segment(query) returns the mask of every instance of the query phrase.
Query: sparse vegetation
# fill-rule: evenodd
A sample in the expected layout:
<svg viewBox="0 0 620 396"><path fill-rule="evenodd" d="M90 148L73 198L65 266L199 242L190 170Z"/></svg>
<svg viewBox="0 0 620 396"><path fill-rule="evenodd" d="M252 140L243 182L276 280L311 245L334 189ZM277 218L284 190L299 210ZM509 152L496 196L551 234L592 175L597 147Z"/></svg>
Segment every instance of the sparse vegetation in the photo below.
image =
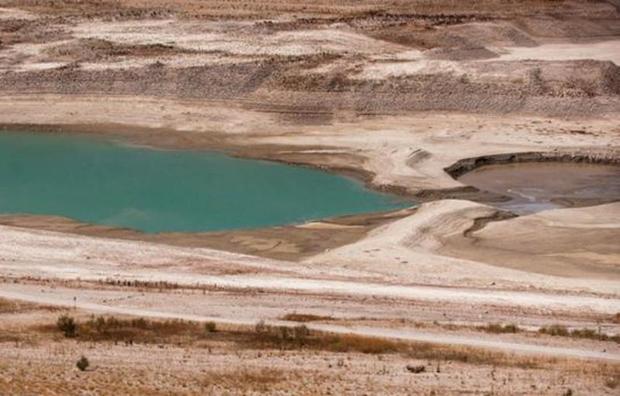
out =
<svg viewBox="0 0 620 396"><path fill-rule="evenodd" d="M222 387L226 389L238 389L243 390L242 394L255 393L265 394L274 391L274 387L279 386L285 386L288 378L292 376L294 380L299 380L295 374L281 369L270 368L254 369L244 369L233 372L211 372L206 374L198 380L202 386L215 386ZM283 391L288 390L284 387Z"/></svg>
<svg viewBox="0 0 620 396"><path fill-rule="evenodd" d="M304 324L292 327L282 326L273 326L260 321L251 329L246 328L222 330L215 332L208 332L205 327L210 325L178 320L155 321L142 318L121 319L114 317L97 316L81 323L73 322L79 329L75 337L79 340L96 342L103 341L125 342L126 344L141 343L173 343L177 345L191 345L199 341L203 343L208 341L229 342L245 349L310 350L317 350L342 353L386 354L399 353L413 359L423 359L441 361L454 361L475 364L493 364L526 368L539 367L541 358L519 357L509 354L474 348L451 346L417 342L403 342L375 337L370 337L351 334L334 334L310 331Z"/></svg>
<svg viewBox="0 0 620 396"><path fill-rule="evenodd" d="M267 348L290 349L303 348L310 349L325 350L335 352L357 352L375 354L396 352L404 348L404 344L384 339L351 335L336 335L313 332L311 333L305 325L301 325L293 327L277 326L270 326L263 323L265 322L259 322L256 326L252 336L244 341L245 347L256 348Z"/></svg>
<svg viewBox="0 0 620 396"><path fill-rule="evenodd" d="M495 324L490 324L483 326L478 327L478 329L490 333L494 333L498 334L503 333L516 333L521 331L517 325L513 324L497 324L493 323Z"/></svg>
<svg viewBox="0 0 620 396"><path fill-rule="evenodd" d="M155 321L142 318L122 319L111 316L107 317L101 316L93 317L88 320L79 324L79 331L76 337L80 340L89 341L119 341L129 343L139 342L144 343L167 342L177 342L187 339L197 339L202 337L205 333L204 329L199 323L176 320Z"/></svg>
<svg viewBox="0 0 620 396"><path fill-rule="evenodd" d="M13 313L19 311L21 307L19 303L14 301L4 299L0 298L0 313Z"/></svg>
<svg viewBox="0 0 620 396"><path fill-rule="evenodd" d="M45 305L36 304L22 301L11 300L0 298L0 314L5 314L23 312L38 310L42 310L51 311L59 310L61 308Z"/></svg>
<svg viewBox="0 0 620 396"><path fill-rule="evenodd" d="M295 313L290 313L285 315L280 318L283 320L301 322L323 321L334 320L334 318L330 316L325 316L310 314L297 313L293 312Z"/></svg>
<svg viewBox="0 0 620 396"><path fill-rule="evenodd" d="M116 353L132 356L129 346L135 342L151 344L151 348L143 345L135 351L136 355L162 350L176 355L179 347L188 359L205 354L213 348L218 348L218 360L227 354L234 354L251 363L241 365L232 370L215 367L207 369L183 384L191 389L194 383L201 387L234 393L265 393L270 390L289 389L292 382L298 383L306 371L286 368L265 366L265 360L273 356L304 359L308 356L317 356L317 351L321 351L320 356L325 356L327 370L322 371L319 366L312 366L312 376L331 376L351 370L350 354L373 354L373 357L355 357L359 359L385 360L386 365L379 368L379 373L387 374L397 370L414 373L431 373L435 375L454 375L454 367L480 373L492 367L502 370L513 368L524 370L536 369L536 373L555 368L563 372L590 376L597 381L600 387L616 389L618 374L617 365L586 362L575 363L569 360L554 359L537 356L516 355L477 348L414 342L405 342L348 334L335 334L312 331L302 324L293 327L273 326L261 321L254 327L224 326L209 334L205 328L207 323L110 316L94 316L84 319L75 318L74 323L78 329L75 340L86 341L89 348L109 348L101 342L127 341L125 346L109 347L114 348ZM34 326L26 329L24 334L32 336L27 330L39 332L37 337L41 343L41 331L61 332L56 325ZM90 366L84 366L90 377L98 375L96 371L89 372ZM389 358L383 354L392 354Z"/></svg>
<svg viewBox="0 0 620 396"><path fill-rule="evenodd" d="M78 327L74 319L67 315L61 315L58 319L56 324L58 329L63 332L64 336L68 338L76 337L77 333Z"/></svg>
<svg viewBox="0 0 620 396"><path fill-rule="evenodd" d="M77 361L76 366L80 371L84 371L88 368L90 364L88 359L84 356L80 356L82 357Z"/></svg>
<svg viewBox="0 0 620 396"><path fill-rule="evenodd" d="M410 358L458 362L481 365L488 364L492 365L505 366L524 368L537 368L554 359L547 361L538 357L522 356L478 348L459 346L438 345L429 343L413 343L406 353Z"/></svg>
<svg viewBox="0 0 620 396"><path fill-rule="evenodd" d="M566 326L555 324L551 325L542 327L539 329L539 333L544 334L555 336L568 336L569 332Z"/></svg>
<svg viewBox="0 0 620 396"><path fill-rule="evenodd" d="M579 338L589 339L601 341L610 341L620 343L620 335L615 335L611 336L596 330L587 328L581 329L574 329L570 330L565 326L557 324L546 326L539 328L539 333L553 336L557 336Z"/></svg>
<svg viewBox="0 0 620 396"><path fill-rule="evenodd" d="M391 353L405 349L406 344L378 338L349 335L335 335L311 332L304 324L292 327L268 325L261 321L256 325L252 331L236 330L214 332L213 322L208 322L202 326L198 323L178 320L155 321L142 318L122 319L114 317L96 316L78 324L73 318L63 315L57 322L57 329L82 341L110 341L132 343L175 343L190 344L195 341L204 339L206 333L212 333L211 339L221 341L231 341L252 349L268 349L272 348L286 350L303 348L338 352Z"/></svg>
<svg viewBox="0 0 620 396"><path fill-rule="evenodd" d="M23 335L21 334L16 334L15 332L9 331L0 330L0 343L9 342L13 342L17 343L23 340Z"/></svg>
<svg viewBox="0 0 620 396"><path fill-rule="evenodd" d="M217 327L215 322L209 321L210 322L206 322L204 326L205 330L205 332L209 333L213 333L217 331Z"/></svg>
<svg viewBox="0 0 620 396"><path fill-rule="evenodd" d="M416 374L425 372L426 371L426 367L423 365L416 365L418 366L411 365L407 365L406 368L409 372Z"/></svg>

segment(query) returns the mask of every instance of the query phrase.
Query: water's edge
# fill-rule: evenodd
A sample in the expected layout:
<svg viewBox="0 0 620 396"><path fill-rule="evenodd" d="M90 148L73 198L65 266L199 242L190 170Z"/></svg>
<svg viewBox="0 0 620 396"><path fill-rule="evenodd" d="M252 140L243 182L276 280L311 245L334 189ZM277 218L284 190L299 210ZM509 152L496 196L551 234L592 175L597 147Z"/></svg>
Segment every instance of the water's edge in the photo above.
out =
<svg viewBox="0 0 620 396"><path fill-rule="evenodd" d="M314 169L307 169L265 161L259 161L251 159L240 159L219 151L205 150L201 148L190 150L184 150L174 149L169 151L151 147L145 148L143 144L138 147L131 140L119 139L115 136L95 135L83 135L76 140L73 134L64 134L52 137L46 133L46 139L65 139L72 144L82 144L93 150L101 149L98 145L105 146L105 150L117 150L112 153L125 155L125 160L133 155L160 156L165 156L169 154L177 159L190 161L190 165L197 161L200 165L204 162L217 162L219 157L224 162L223 169L229 164L239 168L252 178L260 177L260 172L267 173L262 177L268 177L269 172L274 173L272 184L267 183L271 189L277 188L283 180L278 178L287 175L293 178L309 178L310 186L305 186L306 182L300 182L292 186L289 179L288 194L292 194L293 198L289 200L285 197L283 202L291 205L298 200L306 199L305 194L316 194L311 198L306 200L306 204L311 205L315 203L319 205L325 205L322 210L309 208L308 216L303 216L293 221L278 221L258 224L244 228L260 228L264 226L284 225L317 220L326 218L365 213L365 208L370 212L381 212L404 208L412 205L397 197L370 191L362 187L353 187L353 183L359 185L359 181L353 181L342 176L319 171ZM69 216L64 213L50 213L31 211L6 211L6 207L0 209L5 214L12 214L25 213L39 215L57 215L74 219L84 222L84 218ZM28 136L22 132L10 133L0 133L1 138L6 140L11 138L19 140L23 138L37 140L34 134ZM346 194L342 195L342 198L351 200L351 209L344 203L337 203L338 198L337 188L348 190ZM238 229L237 227L209 228L197 230L190 229L186 230L167 230L171 231L200 231ZM244 180L239 180L237 186L246 184L251 185L252 179ZM181 164L180 170L185 171L184 177L193 177L193 173L186 171ZM244 208L237 217L243 217L249 206ZM81 164L65 164L70 170L72 166L79 168ZM261 202L262 205L269 204L270 197ZM326 191L320 191L323 184L326 183ZM61 145L65 143L59 140L52 143ZM279 199L278 192L270 198ZM336 199L335 205L330 204L330 199ZM11 148L4 147L8 152L10 158ZM129 158L136 165L140 165L136 160ZM369 197L368 201L364 203L365 196ZM308 191L298 192L296 190L303 190L304 188ZM239 195L235 198L248 198ZM122 227L127 224L115 224ZM251 172L259 172L256 176ZM313 191L312 184L317 187ZM211 184L211 179L205 184ZM201 168L205 171L210 168ZM93 221L85 221L89 224ZM173 174L172 180L176 179ZM259 187L253 186L254 190ZM30 194L29 197L37 194ZM218 185L212 189L217 189ZM5 195L10 194L5 191ZM264 208L255 208L259 210ZM112 224L102 223L106 225Z"/></svg>

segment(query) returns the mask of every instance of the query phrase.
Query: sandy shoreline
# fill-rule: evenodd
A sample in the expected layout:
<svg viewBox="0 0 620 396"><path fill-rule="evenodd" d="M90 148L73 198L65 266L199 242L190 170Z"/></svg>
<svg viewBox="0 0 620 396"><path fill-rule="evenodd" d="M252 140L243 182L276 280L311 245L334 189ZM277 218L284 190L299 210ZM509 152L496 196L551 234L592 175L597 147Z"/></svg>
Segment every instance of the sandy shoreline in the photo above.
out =
<svg viewBox="0 0 620 396"><path fill-rule="evenodd" d="M3 125L18 125L27 119L29 123L18 128L92 134L136 144L178 149L216 149L237 156L283 161L339 171L343 169L352 169L375 188L382 190L397 188L403 194L437 200L449 213L452 204L446 198L485 199L474 189L465 189L443 169L466 159L480 157L489 162L490 154L503 161L515 152L548 152L547 156L580 160L591 157L597 160L616 161L618 137L613 117L594 120L567 120L535 119L516 116L511 118L486 116L482 118L459 114L380 117L370 117L318 126L294 126L283 124L273 114L238 109L234 110L235 125L230 125L229 118L215 115L232 111L221 107L204 107L204 103L121 97L99 98L84 96L25 96L0 98ZM569 246L579 249L579 240L569 238L565 244L554 242L535 257L523 250L527 261L547 260L548 256ZM613 262L618 253L612 248L615 231L611 231L598 259ZM476 257L494 265L502 265L495 253L482 251ZM396 260L389 271L379 271L392 276L409 272ZM96 229L91 235L123 236L124 232ZM147 106L141 114L127 110L129 103ZM572 135L568 140L565 130L578 127L588 132ZM450 239L444 239L429 250L422 246L423 255L436 250ZM478 209L474 204L470 210L474 221L476 211L494 213L492 209ZM312 254L323 253L320 249L336 249L342 245L336 244L314 250ZM419 261L415 254L409 259L403 258L410 254L402 252L400 261ZM523 121L535 126L528 133L523 133ZM339 243L355 246L356 239L346 238ZM363 263L365 254L355 253L353 257ZM19 218L9 218L9 223L19 225ZM495 130L502 127L501 139L497 138ZM271 239L275 236L268 234L254 237ZM31 224L40 225L54 221L37 221ZM430 227L437 227L437 220L431 219ZM417 131L402 130L405 124ZM216 243L215 247L236 247ZM196 112L187 122L187 113ZM354 238L363 237L368 229ZM403 238L394 233L390 238ZM336 253L322 254L327 258ZM352 135L349 130L359 131Z"/></svg>
<svg viewBox="0 0 620 396"><path fill-rule="evenodd" d="M336 131L337 126L302 127L298 133L272 119L270 114L238 110L237 115L249 121L262 119L246 133L249 124L241 123L242 129L229 128L219 120L214 121L210 114L221 109L212 109L194 121L194 127L185 125L182 129L173 123L176 117L180 123L190 107L204 104L148 100L149 108L160 109L174 106L174 110L163 110L161 114L144 114L140 119L134 114L126 114L134 125L123 124L121 108L128 99L134 102L140 98L107 98L108 112L98 112L94 120L90 110L94 97L24 97L0 99L0 107L7 110L5 117L14 122L3 121L3 129L33 131L48 133L73 133L164 149L216 150L238 157L280 161L291 164L309 166L357 178L371 188L411 197L419 202L447 199L466 199L491 203L505 198L462 185L452 177L483 164L525 161L543 161L616 163L619 158L616 134L603 130L612 120L596 120L599 130L577 135L577 141L586 139L586 144L565 146L538 144L523 145L531 138L515 136L516 142L492 146L495 153L487 147L474 145L466 139L460 142L451 140L450 145L460 145L461 150L448 150L456 155L447 158L444 151L441 156L432 153L443 149L443 141L409 134L407 152L386 159L382 152L390 141L385 139L380 146L359 145L356 137L347 138ZM210 247L239 250L247 253L287 259L303 258L356 241L381 223L374 222L372 227L343 230L338 238L333 232L315 231L318 240L328 239L330 243L310 243L311 249L302 248L316 237L295 226L245 232L161 235L155 238L130 231L77 224L67 219L3 216L3 224L58 230L86 235L157 241L174 245ZM370 117L345 126L349 128L368 128L371 132L384 117ZM462 123L471 116L455 114L438 117L439 123L458 119L462 128L468 125ZM332 145L316 144L322 134L334 134ZM390 117L394 129L411 119ZM578 125L586 120L562 121L554 120L554 125L559 122ZM480 135L478 120L468 122ZM422 124L436 119L425 113ZM512 127L519 131L520 118L516 117ZM155 122L152 117L158 120L167 119L168 127ZM279 250L271 251L262 247L279 245ZM70 123L50 123L56 119L66 119ZM538 133L540 138L552 131L544 129ZM494 120L491 116L491 121L506 125L506 119ZM588 142L591 136L598 143L595 147ZM393 144L398 145L402 137L396 135ZM425 149L415 149L416 139ZM609 143L601 145L601 134ZM464 153L471 153L472 157L463 160ZM29 124L15 123L29 118ZM403 150L395 147L393 153Z"/></svg>
<svg viewBox="0 0 620 396"><path fill-rule="evenodd" d="M585 118L561 119L520 116L505 117L493 116L474 116L456 113L436 115L426 113L404 116L365 116L353 121L335 121L330 125L285 125L272 113L232 107L237 121L232 125L213 114L229 112L232 108L217 102L183 101L136 97L105 97L38 95L11 95L0 99L0 108L6 114L0 122L1 129L85 134L120 140L127 143L159 148L221 151L230 155L313 167L352 176L366 183L369 187L422 200L461 197L467 198L486 197L483 193L470 190L452 178L483 163L487 164L524 161L531 162L544 161L618 163L620 140L616 134L615 113L594 120ZM495 136L494 131L480 131L485 123L484 129L505 128L521 131L528 122L535 126L528 136L513 136L494 145L492 140L477 148L474 143ZM433 145L438 150L444 148L442 140L452 135L457 138L471 132L477 134L475 142L453 141L460 148L448 156L433 152ZM125 114L125 105L141 101L152 110L138 118L135 114ZM359 140L386 124L387 137L376 142L372 137L366 145ZM558 136L572 127L576 138L567 144L563 139L553 140L554 133ZM342 128L362 130L359 137L340 136ZM403 134L400 128L410 123L419 132ZM99 100L106 103L97 115L89 113ZM391 153L388 163L377 150L391 148ZM201 114L194 114L189 122L184 116L198 107ZM443 129L448 125L459 125L453 133ZM397 147L406 137L409 148ZM447 137L438 139L434 128ZM415 144L423 144L424 148L416 148ZM390 164L386 170L380 166ZM429 140L429 134L437 137Z"/></svg>

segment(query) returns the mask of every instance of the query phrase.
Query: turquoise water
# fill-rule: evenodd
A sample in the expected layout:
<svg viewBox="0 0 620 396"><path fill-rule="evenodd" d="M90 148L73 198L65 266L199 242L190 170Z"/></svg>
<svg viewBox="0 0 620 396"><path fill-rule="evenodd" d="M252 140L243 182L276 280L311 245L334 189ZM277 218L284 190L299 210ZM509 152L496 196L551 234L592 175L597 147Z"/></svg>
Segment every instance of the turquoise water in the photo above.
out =
<svg viewBox="0 0 620 396"><path fill-rule="evenodd" d="M150 233L180 231L190 232L250 228L297 223L309 220L349 214L393 210L411 205L401 199L365 189L363 185L350 179L311 169L261 161L237 159L216 152L168 151L132 147L109 141L79 136L0 132L0 214L19 214L58 215L89 223L130 228Z"/></svg>

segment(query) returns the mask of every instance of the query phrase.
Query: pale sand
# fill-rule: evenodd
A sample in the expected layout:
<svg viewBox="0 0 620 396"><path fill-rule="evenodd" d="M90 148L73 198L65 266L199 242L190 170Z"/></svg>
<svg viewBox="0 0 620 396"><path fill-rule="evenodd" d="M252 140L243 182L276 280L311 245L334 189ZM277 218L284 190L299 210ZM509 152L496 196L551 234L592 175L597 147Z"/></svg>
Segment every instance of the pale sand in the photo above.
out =
<svg viewBox="0 0 620 396"><path fill-rule="evenodd" d="M372 184L402 186L412 192L428 189L462 187L460 183L444 172L444 168L463 158L494 154L535 151L571 150L616 155L620 142L619 128L614 114L586 120L564 120L536 117L422 113L410 116L390 116L360 117L352 121L347 114L337 117L331 124L311 126L283 123L278 114L247 110L234 103L172 100L137 97L115 97L39 95L15 95L8 97L0 97L0 123L9 124L60 125L84 125L87 131L113 132L154 145L189 147L210 147L218 145L235 149L263 145L275 145L266 156L284 157L288 149L302 162L315 163L315 157L339 164L339 157L346 153L362 157L365 161L354 165L373 175ZM139 132L131 127L161 128L166 131ZM579 134L569 133L575 129L583 129L587 133Z"/></svg>
<svg viewBox="0 0 620 396"><path fill-rule="evenodd" d="M505 48L499 59L511 61L518 60L538 60L553 61L589 59L615 62L616 65L620 65L620 40L611 40L585 44L562 43L564 44L545 44L535 47L511 47Z"/></svg>
<svg viewBox="0 0 620 396"><path fill-rule="evenodd" d="M457 60L451 48L444 54L391 42L338 23L271 29L246 21L213 22L172 19L120 21L88 19L61 26L66 32L43 43L26 40L0 48L0 66L17 81L0 98L0 123L56 127L106 135L134 144L161 147L223 149L239 155L294 162L353 174L377 188L390 188L406 195L424 193L431 198L446 198L445 191L433 196L431 190L464 188L443 169L464 158L505 153L559 152L617 160L620 148L619 114L607 64L589 63L587 92L569 86L583 58L617 62L617 40L584 44L546 42L502 19L489 23L466 23L437 28L478 40L490 52L481 51L478 59ZM617 333L611 318L618 311L620 291L617 242L619 204L546 212L493 223L500 216L495 208L459 199L424 203L415 213L382 225L362 239L299 261L268 259L208 249L74 235L13 227L0 227L0 276L11 285L13 294L47 303L54 299L46 292L67 282L92 281L81 290L72 289L63 295L62 304L75 293L82 304L106 280L162 281L190 286L221 287L230 298L249 295L244 308L209 311L220 321L254 320L290 310L289 295L303 295L306 301L295 305L307 309L319 307L328 313L341 305L361 317L375 300L381 301L369 317L384 309L393 319L423 317L429 321L458 317L465 323L583 321L589 326L600 320ZM309 84L308 92L295 92L305 84L259 86L247 96L225 91L233 100L193 100L171 97L121 96L85 94L90 89L71 85L71 71L51 70L78 61L77 73L144 68L159 63L171 76L188 67L232 65L274 58L277 64L298 55L317 56L316 63L303 70L277 69ZM384 107L406 98L412 87L387 79L406 75L423 85L426 75L440 74L450 81L442 90L449 96L421 96L421 108L443 109L434 100L468 102L472 81L491 87L489 96L482 92L476 99L475 113L399 111L391 115ZM79 39L106 39L124 45L170 44L173 49L151 56L108 56L104 50L82 63L83 46L73 55L49 55L57 46L80 44ZM182 311L187 300L161 299L149 289L144 292L148 307L128 306L126 296L88 302L112 313L134 308L136 315L162 311L174 317L200 314ZM322 79L341 72L354 84L337 74L336 85L380 84L385 102L369 100L368 116L363 97L323 91ZM56 75L64 77L72 96L20 90L21 78L33 78L32 85L53 93ZM317 98L344 104L339 110L311 106ZM379 324L363 332L399 338ZM240 242L261 245L261 238L247 236ZM309 224L306 228L327 232L327 224ZM7 19L27 14L3 10ZM477 334L477 346L484 342L485 334ZM581 118L571 115L585 106ZM454 337L436 340L454 344ZM360 300L360 305L348 305L350 299ZM316 86L308 76L319 76ZM429 44L442 42L437 35ZM591 100L578 95L595 94ZM47 290L39 296L33 290Z"/></svg>
<svg viewBox="0 0 620 396"><path fill-rule="evenodd" d="M348 122L345 114L330 125L306 126L282 124L276 115L250 111L217 103L159 100L144 98L111 97L104 100L96 97L24 96L0 98L1 121L7 123L58 124L66 123L101 126L102 131L118 131L118 134L143 143L159 145L211 147L216 140L221 147L241 148L267 144L275 158L287 152L294 153L300 162L338 166L348 153L363 158L357 165L372 176L372 184L400 186L411 192L429 189L462 187L442 169L462 158L506 152L549 151L560 149L613 154L620 141L614 116L591 120L557 120L514 116L508 117L426 114L416 116L370 117ZM492 252L481 251L474 261L451 257L440 252L445 241L466 231L476 218L493 215L496 209L464 201L443 201L427 205L414 215L376 230L365 240L310 258L303 265L314 273L318 267L327 274L333 271L348 277L371 277L402 283L406 282L480 286L493 284L515 287L540 287L576 289L618 293L618 284L614 279L591 282L586 272L585 279L550 276L501 268L505 263ZM617 252L596 245L589 248L599 261L611 262L611 271ZM547 246L546 254L564 253L564 246ZM279 267L295 272L301 270L297 264L283 264ZM577 128L587 130L586 134L571 134L566 131ZM147 131L124 128L122 124L145 127ZM25 251L18 251L14 258L24 258ZM529 234L536 239L537 229ZM382 253L371 252L378 248Z"/></svg>

